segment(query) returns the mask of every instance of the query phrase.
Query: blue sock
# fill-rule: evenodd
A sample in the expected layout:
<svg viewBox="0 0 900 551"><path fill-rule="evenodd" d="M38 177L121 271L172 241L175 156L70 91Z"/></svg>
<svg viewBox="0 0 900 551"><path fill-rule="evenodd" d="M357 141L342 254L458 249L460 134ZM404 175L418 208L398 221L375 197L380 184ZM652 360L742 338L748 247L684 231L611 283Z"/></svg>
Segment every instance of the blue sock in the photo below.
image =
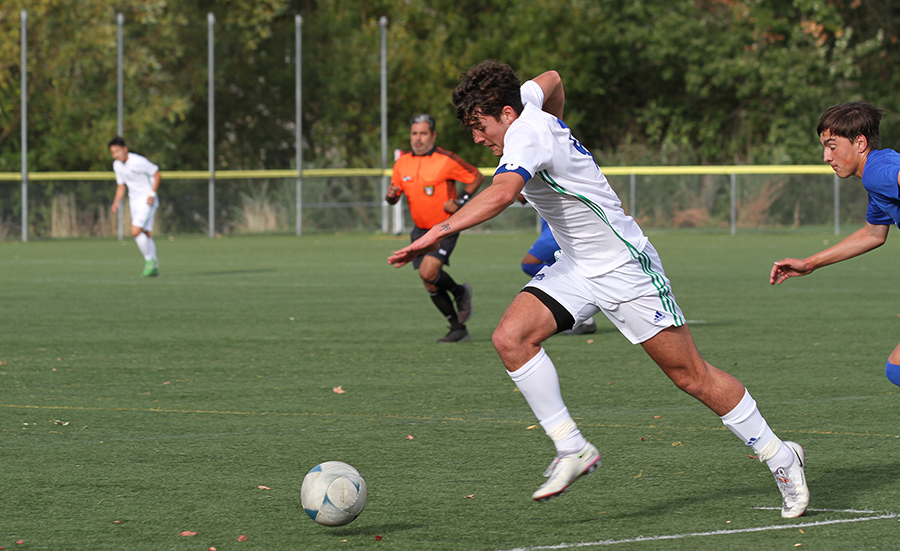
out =
<svg viewBox="0 0 900 551"><path fill-rule="evenodd" d="M885 374L888 379L895 385L900 386L900 365L892 364L889 359L886 363L886 367Z"/></svg>
<svg viewBox="0 0 900 551"><path fill-rule="evenodd" d="M539 271L545 267L551 265L548 263L532 264L522 263L521 266L523 271L527 274L533 277L536 276Z"/></svg>

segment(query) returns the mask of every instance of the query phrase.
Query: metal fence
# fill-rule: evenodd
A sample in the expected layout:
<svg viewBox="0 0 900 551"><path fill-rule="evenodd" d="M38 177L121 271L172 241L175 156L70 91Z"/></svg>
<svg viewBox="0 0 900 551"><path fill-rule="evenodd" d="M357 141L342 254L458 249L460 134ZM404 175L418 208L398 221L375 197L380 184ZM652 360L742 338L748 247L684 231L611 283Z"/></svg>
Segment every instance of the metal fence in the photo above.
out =
<svg viewBox="0 0 900 551"><path fill-rule="evenodd" d="M837 179L828 167L768 166L706 167L608 167L603 170L622 200L624 209L645 228L699 228L732 233L762 229L817 227L840 232L841 224L863 225L867 198L859 181ZM413 226L404 201L390 208L383 200L382 182L386 173L378 169L332 170L304 170L302 193L297 194L297 171L240 171L218 172L213 193L209 193L209 172L164 172L155 231L158 235L202 233L222 234L363 231L403 234ZM32 173L28 208L16 213L11 207L19 202L18 173L0 173L0 239L22 239L21 228L37 238L122 236L118 222L108 210L116 187L112 173L89 172L81 173ZM482 224L476 231L534 231L536 226L534 210L517 204L495 219ZM119 209L125 213L124 225L129 225L127 209ZM489 176L493 169L481 169Z"/></svg>

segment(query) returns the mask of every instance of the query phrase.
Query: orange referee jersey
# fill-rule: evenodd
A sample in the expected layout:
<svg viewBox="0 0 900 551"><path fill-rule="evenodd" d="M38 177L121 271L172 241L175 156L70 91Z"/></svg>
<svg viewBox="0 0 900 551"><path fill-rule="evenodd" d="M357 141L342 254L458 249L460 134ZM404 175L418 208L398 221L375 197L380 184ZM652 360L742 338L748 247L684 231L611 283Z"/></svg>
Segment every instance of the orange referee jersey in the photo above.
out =
<svg viewBox="0 0 900 551"><path fill-rule="evenodd" d="M393 166L392 184L399 187L406 196L412 218L416 226L427 230L451 216L444 209L444 203L449 199L457 199L456 180L467 185L473 183L479 174L479 170L450 151L435 147L430 153L423 155L415 155L411 152L404 152L396 161Z"/></svg>

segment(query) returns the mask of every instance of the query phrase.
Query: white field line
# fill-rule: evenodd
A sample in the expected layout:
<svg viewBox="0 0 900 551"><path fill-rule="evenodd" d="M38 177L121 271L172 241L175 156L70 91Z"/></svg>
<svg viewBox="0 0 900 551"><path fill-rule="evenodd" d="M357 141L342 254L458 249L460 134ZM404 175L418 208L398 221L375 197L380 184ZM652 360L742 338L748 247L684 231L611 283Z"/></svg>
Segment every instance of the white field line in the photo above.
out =
<svg viewBox="0 0 900 551"><path fill-rule="evenodd" d="M839 519L791 524L775 525L737 529L654 536L641 536L618 540L605 540L590 542L567 543L545 546L522 547L500 551L532 551L597 547L628 543L684 539L688 538L758 532L787 529L796 529L810 527L895 518L900 517L897 513L884 512L875 516L846 519ZM877 511L813 509L809 511L843 513L859 513L868 514L875 513ZM771 509L780 510L780 508L768 507L755 507L752 509Z"/></svg>

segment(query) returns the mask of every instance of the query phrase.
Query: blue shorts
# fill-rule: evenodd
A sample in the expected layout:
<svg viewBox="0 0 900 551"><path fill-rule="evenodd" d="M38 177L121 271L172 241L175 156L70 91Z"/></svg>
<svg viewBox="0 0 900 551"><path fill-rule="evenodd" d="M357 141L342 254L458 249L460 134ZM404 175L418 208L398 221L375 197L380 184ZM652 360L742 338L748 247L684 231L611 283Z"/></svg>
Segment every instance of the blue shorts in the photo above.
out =
<svg viewBox="0 0 900 551"><path fill-rule="evenodd" d="M542 219L542 233L529 249L528 253L541 261L542 263L551 264L555 262L555 254L559 247L553 235L547 222Z"/></svg>

